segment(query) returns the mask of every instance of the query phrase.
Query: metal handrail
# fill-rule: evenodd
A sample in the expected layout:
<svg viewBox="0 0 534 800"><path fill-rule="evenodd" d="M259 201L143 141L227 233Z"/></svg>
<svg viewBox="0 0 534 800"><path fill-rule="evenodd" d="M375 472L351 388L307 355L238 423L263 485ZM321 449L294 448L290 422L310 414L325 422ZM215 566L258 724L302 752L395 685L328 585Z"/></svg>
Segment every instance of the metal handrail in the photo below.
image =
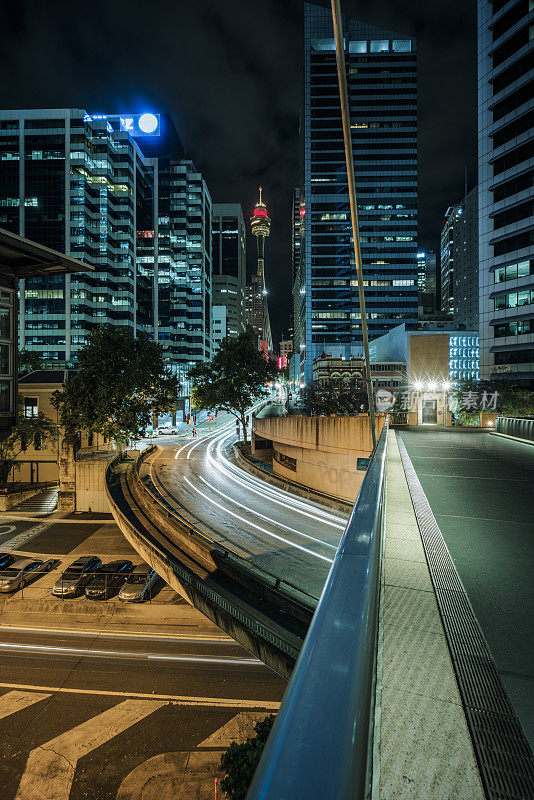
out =
<svg viewBox="0 0 534 800"><path fill-rule="evenodd" d="M387 425L384 425L376 450L370 463L315 613L246 800L294 800L301 797L310 800L364 800L370 782L379 597L386 459Z"/></svg>

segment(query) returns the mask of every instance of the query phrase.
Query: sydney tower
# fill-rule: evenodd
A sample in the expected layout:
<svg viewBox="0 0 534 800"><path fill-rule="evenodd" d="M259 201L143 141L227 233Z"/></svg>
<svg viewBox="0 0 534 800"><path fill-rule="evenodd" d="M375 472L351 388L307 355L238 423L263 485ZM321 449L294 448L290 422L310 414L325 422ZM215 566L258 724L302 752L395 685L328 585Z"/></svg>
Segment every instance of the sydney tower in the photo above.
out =
<svg viewBox="0 0 534 800"><path fill-rule="evenodd" d="M257 241L258 266L256 275L252 278L252 324L261 341L269 342L269 349L272 345L270 341L270 325L267 305L265 285L264 262L265 239L270 233L270 219L265 205L262 200L262 188L259 187L259 201L255 204L253 215L250 219L252 232Z"/></svg>

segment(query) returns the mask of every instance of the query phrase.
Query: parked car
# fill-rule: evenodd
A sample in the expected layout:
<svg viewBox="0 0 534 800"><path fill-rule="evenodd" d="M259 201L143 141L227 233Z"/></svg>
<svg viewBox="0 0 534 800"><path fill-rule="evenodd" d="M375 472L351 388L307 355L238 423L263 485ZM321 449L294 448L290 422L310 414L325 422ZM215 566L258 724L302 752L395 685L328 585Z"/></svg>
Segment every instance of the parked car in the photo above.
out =
<svg viewBox="0 0 534 800"><path fill-rule="evenodd" d="M15 557L8 553L0 553L0 570L1 570L11 565L15 561Z"/></svg>
<svg viewBox="0 0 534 800"><path fill-rule="evenodd" d="M54 559L49 559L45 561L32 558L23 558L14 561L9 567L3 569L0 573L0 592L11 592L24 587L38 578L40 574L50 571L56 563Z"/></svg>
<svg viewBox="0 0 534 800"><path fill-rule="evenodd" d="M163 427L158 429L158 434L161 435L176 435L178 432L177 428L173 427Z"/></svg>
<svg viewBox="0 0 534 800"><path fill-rule="evenodd" d="M136 566L128 576L119 593L119 599L124 601L133 602L141 602L146 599L150 598L152 590L159 577L154 569L149 568L147 564L142 564Z"/></svg>
<svg viewBox="0 0 534 800"><path fill-rule="evenodd" d="M100 557L87 555L79 558L67 567L52 589L52 594L59 597L72 597L82 593L85 588L92 577L91 573L97 572L102 564Z"/></svg>
<svg viewBox="0 0 534 800"><path fill-rule="evenodd" d="M112 595L114 591L122 586L128 573L132 570L132 562L128 560L117 560L101 566L97 574L92 577L85 590L86 597L93 599L106 599Z"/></svg>

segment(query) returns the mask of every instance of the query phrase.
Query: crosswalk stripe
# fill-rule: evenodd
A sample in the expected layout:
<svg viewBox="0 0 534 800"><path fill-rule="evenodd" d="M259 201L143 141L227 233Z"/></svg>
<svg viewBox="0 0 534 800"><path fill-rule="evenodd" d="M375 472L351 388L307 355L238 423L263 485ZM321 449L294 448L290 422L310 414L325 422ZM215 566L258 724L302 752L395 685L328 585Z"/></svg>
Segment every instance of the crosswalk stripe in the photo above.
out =
<svg viewBox="0 0 534 800"><path fill-rule="evenodd" d="M68 800L78 760L151 714L166 703L161 701L126 700L31 751L14 800L42 800L47 797L56 800Z"/></svg>
<svg viewBox="0 0 534 800"><path fill-rule="evenodd" d="M0 696L0 719L3 719L40 701L50 697L50 693L36 692L27 692L14 690Z"/></svg>

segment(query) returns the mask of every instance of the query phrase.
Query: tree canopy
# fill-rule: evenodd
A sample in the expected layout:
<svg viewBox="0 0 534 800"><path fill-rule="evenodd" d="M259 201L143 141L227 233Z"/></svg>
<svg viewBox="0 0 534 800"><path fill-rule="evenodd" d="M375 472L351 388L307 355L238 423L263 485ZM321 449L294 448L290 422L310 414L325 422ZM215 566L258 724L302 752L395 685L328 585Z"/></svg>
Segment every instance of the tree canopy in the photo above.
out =
<svg viewBox="0 0 534 800"><path fill-rule="evenodd" d="M18 368L20 373L44 369L44 362L42 356L37 352L23 349L18 352Z"/></svg>
<svg viewBox="0 0 534 800"><path fill-rule="evenodd" d="M162 346L142 334L136 339L129 329L108 324L95 329L89 335L87 344L79 353L76 373L54 397L54 403L60 410L60 419L68 434L80 430L90 430L114 440L121 446L131 438L142 436L153 415L165 413L175 408L178 391L178 380L164 363Z"/></svg>
<svg viewBox="0 0 534 800"><path fill-rule="evenodd" d="M368 408L368 400L366 391L358 387L353 387L342 384L337 384L333 382L324 387L317 388L313 385L306 388L302 395L302 403L307 414L318 416L323 415L328 416L332 414L345 415L355 415L366 412Z"/></svg>
<svg viewBox="0 0 534 800"><path fill-rule="evenodd" d="M211 362L198 365L191 370L190 376L193 381L193 389L192 396L196 405L200 408L226 411L236 417L242 424L244 438L246 442L246 413L255 401L268 394L265 385L276 376L276 370L257 349L254 338L249 332L243 332L236 338L223 339Z"/></svg>

